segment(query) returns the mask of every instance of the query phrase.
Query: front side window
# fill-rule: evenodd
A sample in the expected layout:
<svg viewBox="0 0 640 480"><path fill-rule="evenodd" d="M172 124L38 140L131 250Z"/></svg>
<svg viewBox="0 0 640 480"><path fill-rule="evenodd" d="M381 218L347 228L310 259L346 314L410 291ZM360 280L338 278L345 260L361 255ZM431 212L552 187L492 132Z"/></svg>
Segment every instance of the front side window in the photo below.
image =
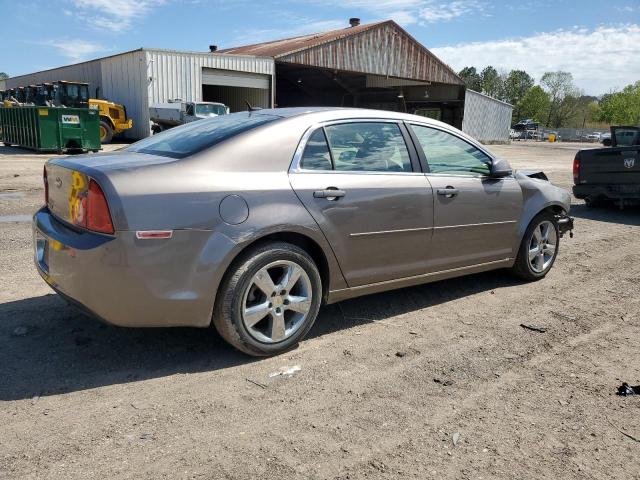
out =
<svg viewBox="0 0 640 480"><path fill-rule="evenodd" d="M491 158L479 149L456 136L447 132L425 126L411 125L423 150L432 173L442 173L474 175L480 176L489 175L492 163Z"/></svg>
<svg viewBox="0 0 640 480"><path fill-rule="evenodd" d="M364 171L387 172L412 172L409 153L398 124L394 123L372 122L359 122L331 125L324 128L327 137L336 171Z"/></svg>

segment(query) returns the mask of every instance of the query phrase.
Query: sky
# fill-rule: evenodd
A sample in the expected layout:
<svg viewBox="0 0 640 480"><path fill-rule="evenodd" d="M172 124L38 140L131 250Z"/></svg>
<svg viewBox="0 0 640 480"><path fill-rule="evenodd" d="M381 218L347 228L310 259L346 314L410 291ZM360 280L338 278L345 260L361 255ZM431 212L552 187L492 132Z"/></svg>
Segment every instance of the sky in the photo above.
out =
<svg viewBox="0 0 640 480"><path fill-rule="evenodd" d="M392 18L424 45L457 71L466 66L475 66L479 70L490 64L500 71L523 68L538 81L545 71L565 70L572 73L576 84L587 94L598 95L619 89L640 79L640 0L449 0L269 0L263 1L233 0L22 0L0 0L1 17L0 70L14 76L143 47L198 51L207 51L210 44L224 48L346 27L350 17L360 17L363 24Z"/></svg>

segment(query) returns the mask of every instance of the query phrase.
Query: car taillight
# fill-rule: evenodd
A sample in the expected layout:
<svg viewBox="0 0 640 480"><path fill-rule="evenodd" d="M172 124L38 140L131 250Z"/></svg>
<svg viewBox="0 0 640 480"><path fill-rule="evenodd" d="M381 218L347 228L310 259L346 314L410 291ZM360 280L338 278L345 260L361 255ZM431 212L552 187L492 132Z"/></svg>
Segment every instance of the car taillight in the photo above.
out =
<svg viewBox="0 0 640 480"><path fill-rule="evenodd" d="M89 183L88 195L86 201L85 217L86 221L86 228L93 231L110 234L114 233L114 229L109 210L106 198L101 188L92 178Z"/></svg>
<svg viewBox="0 0 640 480"><path fill-rule="evenodd" d="M49 190L48 183L46 166L43 167L43 172L44 192L44 196L45 206L47 206L49 202Z"/></svg>
<svg viewBox="0 0 640 480"><path fill-rule="evenodd" d="M577 153L576 155L573 162L573 173L574 183L577 184L579 180L580 166L580 161L579 156Z"/></svg>

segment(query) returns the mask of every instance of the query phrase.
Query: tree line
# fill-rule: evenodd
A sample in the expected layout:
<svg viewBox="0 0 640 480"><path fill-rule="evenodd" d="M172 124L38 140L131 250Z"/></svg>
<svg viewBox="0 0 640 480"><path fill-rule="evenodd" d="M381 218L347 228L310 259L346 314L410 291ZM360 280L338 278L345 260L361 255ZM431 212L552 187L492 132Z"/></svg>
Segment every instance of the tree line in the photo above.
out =
<svg viewBox="0 0 640 480"><path fill-rule="evenodd" d="M532 76L525 71L516 69L508 72L499 72L491 65L478 72L475 67L465 67L458 73L468 88L514 105L512 123L530 118L541 124L551 128L571 127L576 128L588 128L613 124L622 125L640 125L640 80L623 89L598 96L585 95L574 83L572 73L563 71L545 72L537 85Z"/></svg>

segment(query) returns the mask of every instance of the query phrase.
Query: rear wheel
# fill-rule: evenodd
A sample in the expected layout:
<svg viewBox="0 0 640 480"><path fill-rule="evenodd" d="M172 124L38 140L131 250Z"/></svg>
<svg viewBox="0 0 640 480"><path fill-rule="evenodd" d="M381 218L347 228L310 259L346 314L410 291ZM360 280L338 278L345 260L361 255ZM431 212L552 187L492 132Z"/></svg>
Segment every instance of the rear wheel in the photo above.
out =
<svg viewBox="0 0 640 480"><path fill-rule="evenodd" d="M107 144L111 142L113 137L113 130L110 124L106 120L101 120L99 128L100 136L100 140L102 144Z"/></svg>
<svg viewBox="0 0 640 480"><path fill-rule="evenodd" d="M309 255L299 247L286 243L278 242L263 245L248 252L232 265L221 287L214 312L213 323L223 338L232 345L245 353L256 356L265 356L278 354L295 347L313 325L319 309L322 289L320 276L317 267Z"/></svg>
<svg viewBox="0 0 640 480"><path fill-rule="evenodd" d="M553 266L559 250L559 240L560 238L558 224L554 215L548 212L542 212L535 217L529 225L521 242L517 258L512 270L516 275L526 280L532 281L544 278Z"/></svg>

